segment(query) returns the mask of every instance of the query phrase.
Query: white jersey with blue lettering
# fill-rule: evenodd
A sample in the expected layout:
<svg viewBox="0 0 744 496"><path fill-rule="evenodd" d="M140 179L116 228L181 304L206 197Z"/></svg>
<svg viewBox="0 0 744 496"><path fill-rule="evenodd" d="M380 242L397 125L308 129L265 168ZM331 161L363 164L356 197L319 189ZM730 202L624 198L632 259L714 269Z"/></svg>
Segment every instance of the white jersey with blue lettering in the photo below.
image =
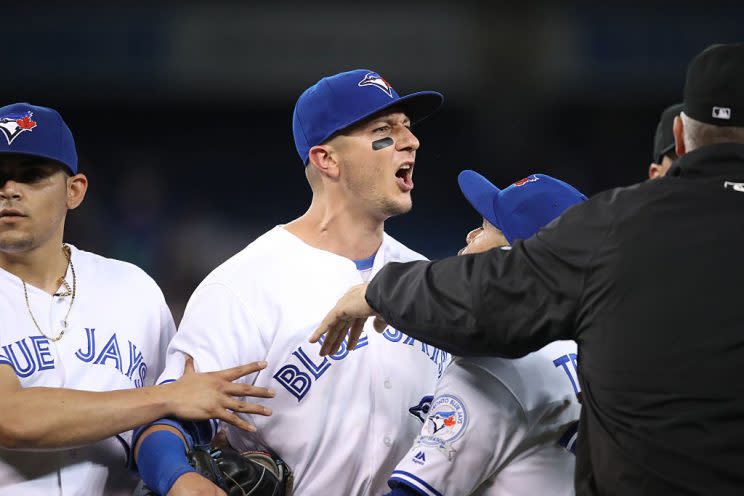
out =
<svg viewBox="0 0 744 496"><path fill-rule="evenodd" d="M420 422L409 414L409 408L418 404L423 396L432 394L449 356L390 327L382 335L371 328L371 319L365 326L366 331L353 352L343 347L333 356L320 358L320 345L307 342L311 333L348 288L363 281L354 261L311 246L278 225L213 271L196 290L188 304L179 330L168 348L165 371L159 382L176 379L182 374L185 353L193 357L197 371L212 371L266 359L268 368L244 379L248 383L276 390L276 397L266 400L247 398L272 408L273 416L245 416L259 428L255 435L227 427L228 441L239 450L270 447L294 469L296 494L311 496L334 494L350 496L383 494L391 472L420 430ZM372 266L373 275L387 262L416 260L424 258L385 234Z"/></svg>
<svg viewBox="0 0 744 496"><path fill-rule="evenodd" d="M420 434L392 474L391 485L403 485L417 493L428 496L454 495L501 496L534 495L574 495L575 446L580 408L578 400L579 386L576 374L576 344L572 341L558 341L524 357L512 360L493 357L464 358L456 356L446 369L430 404L422 405L416 412L424 422Z"/></svg>
<svg viewBox="0 0 744 496"><path fill-rule="evenodd" d="M69 326L60 340L54 341L42 335L33 322L27 308L22 280L0 268L0 367L11 366L23 387L56 387L92 391L107 391L152 385L163 367L164 350L175 332L173 319L158 285L137 266L82 251L71 246L71 257L76 277L75 299L68 318ZM99 442L72 449L36 451L0 450L0 495L27 496L84 496L132 494L138 478L127 469L131 431ZM29 308L45 335L56 337L70 304L70 297L56 297L27 284ZM72 285L72 274L69 268L65 279ZM81 424L89 421L81 417Z"/></svg>

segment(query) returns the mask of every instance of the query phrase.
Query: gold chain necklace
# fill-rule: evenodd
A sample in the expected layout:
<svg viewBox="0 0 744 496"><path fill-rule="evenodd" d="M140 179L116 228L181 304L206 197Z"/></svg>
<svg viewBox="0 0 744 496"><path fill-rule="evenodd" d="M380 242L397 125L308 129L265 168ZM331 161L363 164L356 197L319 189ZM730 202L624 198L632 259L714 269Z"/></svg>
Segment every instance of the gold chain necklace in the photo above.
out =
<svg viewBox="0 0 744 496"><path fill-rule="evenodd" d="M76 275L74 265L71 259L71 250L67 244L62 244L63 252L67 261L67 265L70 269L72 273L72 288L67 282L65 276L68 268L65 269L65 274L57 280L57 284L65 287L65 292L61 293L55 293L54 296L71 296L71 301L64 319L62 321L62 329L56 337L49 336L43 332L34 316L30 305L26 282L22 280L26 305L30 316L39 333L45 337L55 342L60 340L63 336L68 326L68 318L76 296Z"/></svg>

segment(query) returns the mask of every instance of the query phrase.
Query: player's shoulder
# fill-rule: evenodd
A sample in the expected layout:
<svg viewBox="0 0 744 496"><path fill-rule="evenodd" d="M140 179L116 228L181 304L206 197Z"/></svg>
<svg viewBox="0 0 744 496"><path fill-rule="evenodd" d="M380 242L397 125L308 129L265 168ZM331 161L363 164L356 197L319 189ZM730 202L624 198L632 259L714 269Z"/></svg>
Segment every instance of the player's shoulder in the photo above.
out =
<svg viewBox="0 0 744 496"><path fill-rule="evenodd" d="M497 357L458 357L454 359L451 366L462 368L470 375L481 377L484 383L491 381L499 384L509 390L518 402L527 407L533 397L549 396L556 391L563 390L568 394L570 383L565 382L562 371L563 364L573 365L577 358L577 344L573 341L555 341L536 351L517 359L509 359Z"/></svg>
<svg viewBox="0 0 744 496"><path fill-rule="evenodd" d="M540 370L546 363L550 363L548 370L553 367L553 360L562 356L578 353L575 341L565 340L552 342L541 348L520 358L512 359L497 357L456 357L455 361L461 363L469 363L483 370L484 373L501 378L507 381L523 377L531 370Z"/></svg>
<svg viewBox="0 0 744 496"><path fill-rule="evenodd" d="M271 285L274 279L279 278L289 270L290 262L297 258L311 258L313 250L303 250L306 246L281 226L276 226L260 236L212 270L197 288L197 293L206 287L219 287L226 288L232 292L243 294Z"/></svg>
<svg viewBox="0 0 744 496"><path fill-rule="evenodd" d="M73 263L78 273L78 277L93 279L98 288L109 285L129 291L133 290L151 292L162 293L159 287L152 277L140 267L132 263L104 256L80 249L70 244Z"/></svg>
<svg viewBox="0 0 744 496"><path fill-rule="evenodd" d="M421 254L409 248L402 243L386 233L383 234L383 248L385 252L385 260L388 262L404 262L418 260L427 260L427 258Z"/></svg>

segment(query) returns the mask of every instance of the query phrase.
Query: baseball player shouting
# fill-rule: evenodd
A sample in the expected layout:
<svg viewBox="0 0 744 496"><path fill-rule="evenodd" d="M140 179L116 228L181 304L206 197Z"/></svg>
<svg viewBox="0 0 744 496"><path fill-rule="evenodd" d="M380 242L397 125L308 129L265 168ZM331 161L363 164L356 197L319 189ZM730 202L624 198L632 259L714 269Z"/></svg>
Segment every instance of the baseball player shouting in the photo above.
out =
<svg viewBox="0 0 744 496"><path fill-rule="evenodd" d="M577 397L579 392L576 374L576 343L572 341L556 341L535 352L514 360L492 357L454 358L445 371L426 414L413 410L424 422L420 435L395 470L389 484L393 489L392 496L491 495L495 496L553 494L568 495L574 493L573 482L575 459L573 452L580 409ZM459 175L460 188L467 199L483 217L483 225L466 236L467 245L459 254L477 253L498 247L506 250L514 240L528 238L572 205L585 200L585 196L566 183L543 174L533 174L501 191L478 173L467 169Z"/></svg>
<svg viewBox="0 0 744 496"><path fill-rule="evenodd" d="M229 396L268 395L268 391L231 384L234 379L262 368L259 363L216 374L195 374L190 364L181 381L162 386L151 386L162 367L164 348L176 329L159 287L139 267L86 252L62 242L67 211L79 207L89 185L85 176L78 173L77 154L72 134L60 115L52 109L21 103L0 107L0 399L0 495L24 496L130 494L138 481L127 468L132 428L170 414L198 420L216 416L250 429L246 423L225 410L258 411L253 405L241 403Z"/></svg>
<svg viewBox="0 0 744 496"><path fill-rule="evenodd" d="M448 359L447 353L409 338L403 329L390 328L384 333L369 332L351 351L345 347L330 357L319 357L320 345L308 345L306 337L349 286L367 280L389 261L409 261L423 258L383 232L385 219L410 211L412 204L413 175L419 142L410 127L439 108L443 97L437 92L421 92L400 97L385 79L371 70L354 70L321 79L298 97L293 116L294 141L313 195L308 211L292 222L271 229L211 273L196 290L188 304L179 331L169 346L164 381L180 376L185 353L193 357L198 370L213 370L250 360L266 359L270 366L252 379L253 384L276 389L271 420L255 418L259 433L248 435L234 429L227 430L227 439L236 450L271 447L293 468L297 495L381 495L386 489L386 480L420 429L420 423L407 412L431 392ZM145 483L160 493L179 494L214 487L187 465L183 444L208 440L204 433L171 423L150 428L141 438L136 458Z"/></svg>

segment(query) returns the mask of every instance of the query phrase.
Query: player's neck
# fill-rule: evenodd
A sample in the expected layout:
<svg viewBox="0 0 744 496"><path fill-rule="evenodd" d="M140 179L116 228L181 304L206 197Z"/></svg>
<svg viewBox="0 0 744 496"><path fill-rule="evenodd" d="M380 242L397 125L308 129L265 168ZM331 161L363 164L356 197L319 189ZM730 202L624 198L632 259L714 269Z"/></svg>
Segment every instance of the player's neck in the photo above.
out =
<svg viewBox="0 0 744 496"><path fill-rule="evenodd" d="M333 205L329 202L314 199L308 211L302 216L286 225L285 229L313 247L331 252L353 260L359 260L374 254L380 246L383 238L384 222L354 206L346 205Z"/></svg>
<svg viewBox="0 0 744 496"><path fill-rule="evenodd" d="M62 242L61 238L51 240L43 245L21 253L11 253L0 251L0 267L31 285L51 294L55 293L59 287L59 278L64 275L67 265L67 261L62 248Z"/></svg>

